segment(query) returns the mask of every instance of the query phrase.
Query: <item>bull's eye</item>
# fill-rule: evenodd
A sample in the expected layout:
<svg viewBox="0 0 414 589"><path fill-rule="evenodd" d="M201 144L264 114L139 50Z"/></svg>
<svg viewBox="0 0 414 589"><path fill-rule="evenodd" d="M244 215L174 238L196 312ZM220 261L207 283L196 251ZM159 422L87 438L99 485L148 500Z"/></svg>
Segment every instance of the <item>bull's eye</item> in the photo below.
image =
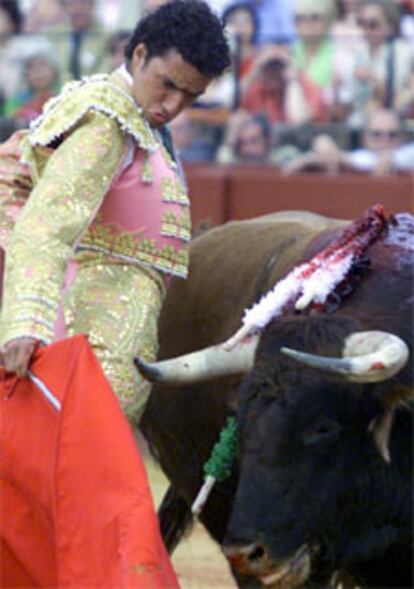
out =
<svg viewBox="0 0 414 589"><path fill-rule="evenodd" d="M327 442L335 440L338 436L340 431L340 426L336 421L325 419L315 425L305 432L303 437L305 445L310 445Z"/></svg>

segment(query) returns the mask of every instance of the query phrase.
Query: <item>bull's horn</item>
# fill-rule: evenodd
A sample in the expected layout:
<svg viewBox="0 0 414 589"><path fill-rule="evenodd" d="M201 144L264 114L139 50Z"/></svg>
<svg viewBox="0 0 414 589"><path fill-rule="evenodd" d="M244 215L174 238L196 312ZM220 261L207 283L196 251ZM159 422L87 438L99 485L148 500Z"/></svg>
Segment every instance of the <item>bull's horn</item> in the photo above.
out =
<svg viewBox="0 0 414 589"><path fill-rule="evenodd" d="M257 335L245 339L232 349L228 350L221 344L209 347L195 352L172 359L151 363L147 363L137 356L134 361L141 374L149 381L173 385L187 384L210 380L220 377L246 373L253 367L254 356L258 341Z"/></svg>
<svg viewBox="0 0 414 589"><path fill-rule="evenodd" d="M407 362L409 355L409 348L402 339L390 333L379 331L367 331L352 333L345 341L342 358L326 357L310 354L287 348L281 348L281 352L306 365L345 376L346 379L354 382L365 383L379 382L390 378L399 372Z"/></svg>

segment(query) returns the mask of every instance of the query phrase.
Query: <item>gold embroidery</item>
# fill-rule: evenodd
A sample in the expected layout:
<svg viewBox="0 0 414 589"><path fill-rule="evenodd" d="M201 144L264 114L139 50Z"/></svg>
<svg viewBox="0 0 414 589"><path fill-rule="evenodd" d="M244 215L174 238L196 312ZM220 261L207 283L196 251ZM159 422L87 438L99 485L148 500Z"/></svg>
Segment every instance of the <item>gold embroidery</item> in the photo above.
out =
<svg viewBox="0 0 414 589"><path fill-rule="evenodd" d="M133 358L137 353L148 361L154 360L157 352L157 321L165 291L161 276L153 270L144 270L136 266L121 264L105 255L89 252L84 252L78 256L78 268L75 280L65 297L63 305L65 321L68 336L86 333L105 373L124 410L130 418L139 418L143 411L150 389L150 384L140 376L133 363Z"/></svg>
<svg viewBox="0 0 414 589"><path fill-rule="evenodd" d="M123 130L133 136L139 146L144 149L153 152L159 147L155 136L133 98L114 83L109 75L98 75L84 78L80 81L70 82L64 86L59 96L49 100L45 107L43 114L33 122L30 137L31 146L40 145L45 146L71 129L81 120L88 111L93 110L103 113L117 120Z"/></svg>
<svg viewBox="0 0 414 589"><path fill-rule="evenodd" d="M165 202L169 202L181 204L187 206L189 205L189 199L180 179L177 175L175 178L167 177L162 178L161 183L161 187L162 197Z"/></svg>
<svg viewBox="0 0 414 589"><path fill-rule="evenodd" d="M169 245L158 248L155 239L140 238L142 230L134 232L127 231L114 224L103 225L101 215L98 215L93 224L84 236L78 250L83 251L88 249L108 254L133 263L139 262L162 271L184 277L187 275L188 253L185 248L177 249ZM189 213L184 215L182 221L173 213L168 216L171 227L171 233L162 233L187 241L189 237L190 218Z"/></svg>
<svg viewBox="0 0 414 589"><path fill-rule="evenodd" d="M1 177L0 186L0 244L3 249L6 249L8 241L13 230L16 220L21 209L24 205L32 188L32 181L28 167L20 163L21 151L21 144L23 137L27 134L28 130L22 130L15 133L4 143L0 145L0 173Z"/></svg>
<svg viewBox="0 0 414 589"><path fill-rule="evenodd" d="M143 182L146 183L152 183L154 178L153 176L153 172L150 160L150 159L147 154L146 156L142 166L142 173L141 177Z"/></svg>
<svg viewBox="0 0 414 589"><path fill-rule="evenodd" d="M53 339L54 333L53 329L64 273L72 253L73 244L78 240L89 224L101 202L118 168L123 152L122 132L115 121L98 113L89 113L86 122L73 132L50 157L41 178L32 191L16 223L8 245L0 336L2 343L20 336L34 336L49 344Z"/></svg>
<svg viewBox="0 0 414 589"><path fill-rule="evenodd" d="M191 221L189 211L187 210L180 216L172 211L168 211L163 214L162 223L161 234L167 236L175 237L184 241L189 241L191 234Z"/></svg>
<svg viewBox="0 0 414 589"><path fill-rule="evenodd" d="M148 239L137 240L138 235L115 231L110 227L97 223L87 229L99 208L118 169L123 153L125 133L129 133L144 150L151 152L161 147L132 97L116 85L111 76L100 76L67 85L61 95L49 101L42 116L33 123L32 129L21 141L22 161L29 164L31 177L34 187L15 225L8 249L0 333L0 342L23 336L32 336L49 343L53 340L57 306L60 299L63 277L75 245L82 239L80 247L103 253L134 264L138 263L184 277L187 275L188 253L184 248L177 250L171 246L157 248L155 241ZM186 221L169 216L164 230L171 236L186 239ZM177 180L167 190L170 201L188 205L188 200L182 187ZM9 232L15 220L8 213L0 230L0 236ZM66 136L57 150L48 148L55 138ZM5 199L19 199L19 188L13 193L6 188ZM161 150L171 168L176 167L162 145Z"/></svg>

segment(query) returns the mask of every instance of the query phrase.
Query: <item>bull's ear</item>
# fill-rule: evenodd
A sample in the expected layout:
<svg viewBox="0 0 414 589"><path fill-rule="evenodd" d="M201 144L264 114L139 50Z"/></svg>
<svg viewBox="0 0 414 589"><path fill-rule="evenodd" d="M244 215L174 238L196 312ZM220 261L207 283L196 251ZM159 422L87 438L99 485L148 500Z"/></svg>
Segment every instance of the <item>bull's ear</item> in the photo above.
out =
<svg viewBox="0 0 414 589"><path fill-rule="evenodd" d="M408 401L414 401L414 388L412 387L401 384L397 384L392 387L381 397L386 406L390 408L396 406L406 405Z"/></svg>
<svg viewBox="0 0 414 589"><path fill-rule="evenodd" d="M369 425L369 430L373 436L375 445L383 459L388 463L390 462L389 443L395 415L395 411L398 406L406 405L408 401L414 399L414 388L402 385L397 385L391 389L382 399L385 405L385 410L382 416L373 419Z"/></svg>
<svg viewBox="0 0 414 589"><path fill-rule="evenodd" d="M373 435L374 442L381 456L387 464L391 462L389 448L389 444L395 412L395 407L387 408L381 417L373 419L370 423L368 429Z"/></svg>

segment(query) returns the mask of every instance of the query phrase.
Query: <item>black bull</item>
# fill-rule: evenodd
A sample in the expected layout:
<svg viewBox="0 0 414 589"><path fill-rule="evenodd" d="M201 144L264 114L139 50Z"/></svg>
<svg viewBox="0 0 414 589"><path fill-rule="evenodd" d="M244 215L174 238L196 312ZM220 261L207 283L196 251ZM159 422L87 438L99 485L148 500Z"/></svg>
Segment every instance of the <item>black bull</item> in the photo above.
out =
<svg viewBox="0 0 414 589"><path fill-rule="evenodd" d="M190 507L203 481L203 467L229 414L238 414L241 447L230 479L216 486L199 518L215 540L223 545L240 581L254 577L271 587L294 587L307 581L322 585L334 571L345 569L366 586L412 586L412 479L412 414L409 399L413 389L412 358L398 374L379 383L360 384L305 366L279 352L283 346L327 356L340 356L345 338L355 331L380 330L396 334L412 348L413 296L413 260L406 243L387 243L383 237L367 250L369 261L352 293L322 314L302 314L273 321L261 334L253 367L248 374L215 378L211 381L182 385L176 388L155 384L142 423L142 430L172 485L161 509L161 525L168 545L172 546L190 518ZM160 359L173 357L222 342L238 329L244 311L300 261L309 259L336 235L342 222L304 213L283 213L244 222L235 222L209 231L192 242L189 280L173 280L160 320ZM390 463L383 458L374 442L373 425L384 422L388 414Z"/></svg>

